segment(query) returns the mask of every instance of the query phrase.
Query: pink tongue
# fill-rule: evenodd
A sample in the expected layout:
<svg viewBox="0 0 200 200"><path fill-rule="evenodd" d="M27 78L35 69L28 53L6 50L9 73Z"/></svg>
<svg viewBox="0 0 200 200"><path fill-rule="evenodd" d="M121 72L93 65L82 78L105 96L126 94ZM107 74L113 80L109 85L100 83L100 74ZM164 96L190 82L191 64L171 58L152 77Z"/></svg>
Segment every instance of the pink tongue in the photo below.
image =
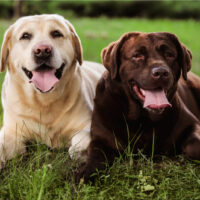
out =
<svg viewBox="0 0 200 200"><path fill-rule="evenodd" d="M33 82L35 86L43 92L47 92L48 91L59 81L55 75L55 70L52 69L52 70L35 71L32 71L33 76L32 77L30 81L29 81L30 83Z"/></svg>
<svg viewBox="0 0 200 200"><path fill-rule="evenodd" d="M155 91L145 90L145 98L143 107L145 108L147 107L155 109L159 109L167 107L171 107L171 105L168 101L166 96L164 90L157 90Z"/></svg>

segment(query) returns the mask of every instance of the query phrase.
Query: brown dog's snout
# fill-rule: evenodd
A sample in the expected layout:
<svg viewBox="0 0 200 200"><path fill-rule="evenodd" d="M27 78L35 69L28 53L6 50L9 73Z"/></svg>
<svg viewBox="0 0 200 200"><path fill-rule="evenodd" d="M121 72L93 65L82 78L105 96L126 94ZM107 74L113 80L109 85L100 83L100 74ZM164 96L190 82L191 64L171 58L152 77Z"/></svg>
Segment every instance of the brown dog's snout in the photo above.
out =
<svg viewBox="0 0 200 200"><path fill-rule="evenodd" d="M45 61L49 59L51 57L53 48L52 47L51 45L47 44L40 44L42 43L35 45L33 49L33 51L34 57L36 62L39 63L43 61Z"/></svg>
<svg viewBox="0 0 200 200"><path fill-rule="evenodd" d="M169 73L171 73L168 71L170 70L165 67L160 66L158 67L154 67L151 72L151 75L154 80L155 80L164 79L162 78L167 79L169 77Z"/></svg>

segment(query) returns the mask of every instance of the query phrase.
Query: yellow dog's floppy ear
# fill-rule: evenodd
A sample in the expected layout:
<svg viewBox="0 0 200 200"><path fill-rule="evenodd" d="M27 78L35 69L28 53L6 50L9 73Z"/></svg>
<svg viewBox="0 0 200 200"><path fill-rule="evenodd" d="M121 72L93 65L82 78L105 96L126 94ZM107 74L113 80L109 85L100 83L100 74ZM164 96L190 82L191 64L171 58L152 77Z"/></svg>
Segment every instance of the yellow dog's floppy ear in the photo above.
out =
<svg viewBox="0 0 200 200"><path fill-rule="evenodd" d="M78 61L80 65L82 65L83 59L82 47L81 42L75 30L75 29L71 23L67 20L65 20L65 21L69 28L72 34L73 38L74 45L76 54L76 58Z"/></svg>
<svg viewBox="0 0 200 200"><path fill-rule="evenodd" d="M4 37L2 44L1 50L0 65L0 72L3 72L4 71L7 64L9 54L10 44L11 37L12 33L12 27L9 27L11 28L7 28L9 29L5 32Z"/></svg>

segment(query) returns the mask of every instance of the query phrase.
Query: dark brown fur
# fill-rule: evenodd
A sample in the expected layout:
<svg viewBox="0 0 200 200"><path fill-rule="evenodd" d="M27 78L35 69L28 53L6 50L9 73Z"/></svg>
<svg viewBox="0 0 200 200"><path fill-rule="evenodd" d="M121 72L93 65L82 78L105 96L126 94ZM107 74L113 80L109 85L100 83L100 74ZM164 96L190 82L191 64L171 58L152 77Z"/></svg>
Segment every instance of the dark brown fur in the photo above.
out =
<svg viewBox="0 0 200 200"><path fill-rule="evenodd" d="M200 112L200 79L192 73L186 73L190 70L192 56L189 50L180 43L175 35L168 33L149 33L149 34L133 32L125 34L117 41L112 43L102 51L102 59L103 63L108 70L102 77L98 84L96 91L95 103L92 121L91 130L92 140L89 147L87 164L80 170L80 172L76 177L78 181L83 176L86 183L90 179L90 175L94 172L105 168L105 163L113 164L114 158L124 151L130 143L134 153L139 149L143 149L144 154L151 154L152 148L153 134L155 134L154 149L155 154L172 155L182 153L191 158L196 159L200 159L200 126L199 122ZM143 108L143 104L134 92L129 83L134 80L141 88L151 90L159 86L167 90L167 98L173 107L165 108L164 112L153 112ZM166 79L154 80L151 76L152 70L156 65L161 66L169 71L169 75ZM144 55L141 60L141 54Z"/></svg>

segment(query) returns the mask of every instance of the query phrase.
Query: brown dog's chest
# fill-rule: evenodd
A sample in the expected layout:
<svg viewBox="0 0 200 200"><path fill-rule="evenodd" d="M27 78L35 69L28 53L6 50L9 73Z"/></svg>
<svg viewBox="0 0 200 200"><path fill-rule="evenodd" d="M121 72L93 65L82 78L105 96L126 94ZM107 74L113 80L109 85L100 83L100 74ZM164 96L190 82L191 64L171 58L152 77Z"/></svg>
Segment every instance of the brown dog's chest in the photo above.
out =
<svg viewBox="0 0 200 200"><path fill-rule="evenodd" d="M127 144L123 145L126 147L130 144L133 152L137 153L139 149L143 151L142 152L148 155L151 155L152 151L157 154L163 154L168 155L174 153L173 150L173 143L175 138L173 136L173 125L172 123L170 127L170 119L169 121L169 125L168 123L164 124L163 122L155 123L153 123L149 120L144 120L144 119L140 121L133 121L128 123L129 131L129 138L124 136L124 135L128 134L124 132L123 136L119 139L122 140L123 137L123 142Z"/></svg>

